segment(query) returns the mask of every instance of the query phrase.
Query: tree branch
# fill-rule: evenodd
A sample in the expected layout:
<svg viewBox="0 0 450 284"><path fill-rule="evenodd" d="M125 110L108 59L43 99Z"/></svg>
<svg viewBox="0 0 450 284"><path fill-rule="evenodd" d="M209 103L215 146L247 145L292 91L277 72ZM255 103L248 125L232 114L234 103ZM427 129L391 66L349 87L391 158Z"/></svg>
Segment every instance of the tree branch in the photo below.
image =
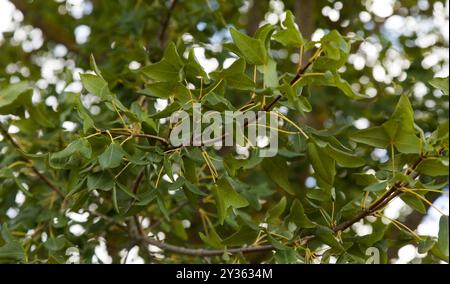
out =
<svg viewBox="0 0 450 284"><path fill-rule="evenodd" d="M194 249L178 246L173 245L161 242L153 239L147 238L142 238L141 240L146 243L156 246L165 251L171 252L172 253L185 255L196 256L208 257L215 256L220 256L226 253L234 254L241 253L247 254L248 253L252 253L268 251L274 249L273 245L254 246L231 248L226 250L202 249Z"/></svg>
<svg viewBox="0 0 450 284"><path fill-rule="evenodd" d="M318 56L316 57L312 57L305 66L300 69L299 70L294 78L290 81L290 86L294 85L297 81L301 79L301 78L305 73L308 68L317 60ZM279 100L281 99L282 95L278 95L271 103L265 106L263 110L266 111L270 111Z"/></svg>
<svg viewBox="0 0 450 284"><path fill-rule="evenodd" d="M59 195L64 198L64 195L60 189L55 185L45 176L41 173L39 171L33 164L33 161L23 155L24 151L20 146L12 137L8 132L3 126L0 122L0 133L10 142L13 147L17 149L22 157L26 162L30 164L30 167L33 172L46 184L55 192Z"/></svg>
<svg viewBox="0 0 450 284"><path fill-rule="evenodd" d="M333 228L334 232L343 231L355 223L364 218L371 215L377 211L383 208L393 199L402 193L401 188L408 185L406 184L408 183L396 182L393 186L376 201L368 208L364 210L359 213L352 219L344 222L340 224ZM405 175L411 176L415 171L419 165L425 158L422 154L411 167L406 170ZM418 174L413 177L417 178Z"/></svg>
<svg viewBox="0 0 450 284"><path fill-rule="evenodd" d="M158 39L159 37L159 43L161 48L165 48L164 47L166 43L166 31L168 27L172 13L175 8L175 7L177 4L177 0L172 0L172 2L167 12L166 16L163 20L161 27L160 33Z"/></svg>
<svg viewBox="0 0 450 284"><path fill-rule="evenodd" d="M137 215L134 215L132 220L134 224L128 223L128 225L131 230L130 236L133 240L139 244L150 244L156 246L162 250L174 253L179 254L194 256L204 256L202 257L220 256L224 254L225 252L233 254L240 253L248 253L261 252L271 250L275 248L271 245L257 246L241 247L224 250L202 249L194 249L178 246L173 245L165 243L149 238L145 233L138 219ZM183 208L189 202L183 202L173 209L171 210L169 214L173 214L177 212ZM141 180L140 175L139 175L134 184L134 188L138 188ZM158 221L149 228L157 227L162 221Z"/></svg>
<svg viewBox="0 0 450 284"><path fill-rule="evenodd" d="M235 247L233 248L220 250L216 249L205 249L201 248L195 249L164 243L147 237L143 229L138 220L137 216L134 216L134 221L140 236L135 236L136 240L140 243L150 244L156 246L162 250L176 254L207 257L220 256L226 253L234 254L241 253L245 254L250 253L254 253L267 251L275 249L273 245L251 246ZM360 212L352 219L342 223L333 228L334 233L335 232L343 231L355 223L379 210L389 203L394 198L402 193L401 188L408 185L405 183L396 182L392 187L367 209ZM419 165L426 157L421 154L417 161L404 173L410 176L414 173L413 179L417 178L420 174L415 171ZM300 243L305 244L316 237L313 234L300 240ZM173 209L177 211L185 205L181 204L177 207Z"/></svg>

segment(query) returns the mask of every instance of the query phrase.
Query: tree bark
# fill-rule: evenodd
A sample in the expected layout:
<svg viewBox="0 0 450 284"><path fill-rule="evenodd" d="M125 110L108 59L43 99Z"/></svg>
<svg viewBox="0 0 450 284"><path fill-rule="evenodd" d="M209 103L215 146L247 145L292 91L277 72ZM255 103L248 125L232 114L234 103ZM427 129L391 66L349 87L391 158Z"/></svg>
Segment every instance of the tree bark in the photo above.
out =
<svg viewBox="0 0 450 284"><path fill-rule="evenodd" d="M247 16L248 20L246 30L248 35L253 35L258 28L259 27L259 23L263 20L264 16L263 1L257 0L253 0L253 3L247 14Z"/></svg>
<svg viewBox="0 0 450 284"><path fill-rule="evenodd" d="M314 12L315 4L315 0L296 0L294 3L294 11L296 19L303 37L310 40L312 35L315 30Z"/></svg>

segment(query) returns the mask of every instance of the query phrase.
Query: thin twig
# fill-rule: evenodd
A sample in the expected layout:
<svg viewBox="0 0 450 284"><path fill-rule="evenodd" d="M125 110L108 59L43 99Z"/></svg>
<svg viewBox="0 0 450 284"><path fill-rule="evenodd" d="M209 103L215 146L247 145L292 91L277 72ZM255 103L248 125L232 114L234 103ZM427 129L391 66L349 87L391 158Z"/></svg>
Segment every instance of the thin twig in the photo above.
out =
<svg viewBox="0 0 450 284"><path fill-rule="evenodd" d="M111 130L112 131L109 131L111 135L117 136L121 136L121 135L130 137L145 138L146 138L158 141L164 144L165 145L169 145L170 143L164 138L159 136L143 133L136 133L119 131L115 131ZM101 134L107 134L107 131L101 131Z"/></svg>
<svg viewBox="0 0 450 284"><path fill-rule="evenodd" d="M34 166L32 160L28 158L23 154L24 152L20 145L16 142L8 132L3 126L4 125L0 124L0 133L10 142L13 147L17 149L24 160L29 164L32 171L46 184L55 192L59 195L64 198L64 195L61 190L55 185Z"/></svg>
<svg viewBox="0 0 450 284"><path fill-rule="evenodd" d="M135 196L136 195L139 187L141 183L144 176L145 170L146 169L142 170L140 174L137 177L134 183L133 184L132 192Z"/></svg>
<svg viewBox="0 0 450 284"><path fill-rule="evenodd" d="M294 85L297 81L301 79L301 78L305 73L308 68L315 62L318 57L312 57L304 67L300 69L299 70L294 78L290 81L290 86ZM265 106L263 110L266 111L270 111L274 106L282 97L282 95L280 94L269 104Z"/></svg>
<svg viewBox="0 0 450 284"><path fill-rule="evenodd" d="M340 224L332 229L336 232L343 231L355 223L364 218L373 214L379 210L383 208L393 199L402 193L401 188L407 185L407 183L397 182L391 186L389 190L385 193L376 201L368 208L360 212L352 219L344 222ZM405 175L411 176L415 171L420 164L425 158L422 154L411 167L406 170ZM418 172L417 174L411 177L414 179L418 177Z"/></svg>
<svg viewBox="0 0 450 284"><path fill-rule="evenodd" d="M204 249L200 248L201 249L194 249L178 246L173 245L165 243L149 238L143 238L142 241L148 244L156 246L165 251L177 254L196 256L208 257L215 256L220 256L226 253L234 254L241 253L247 254L248 253L262 252L272 250L275 248L271 245L255 246L232 248L225 250Z"/></svg>

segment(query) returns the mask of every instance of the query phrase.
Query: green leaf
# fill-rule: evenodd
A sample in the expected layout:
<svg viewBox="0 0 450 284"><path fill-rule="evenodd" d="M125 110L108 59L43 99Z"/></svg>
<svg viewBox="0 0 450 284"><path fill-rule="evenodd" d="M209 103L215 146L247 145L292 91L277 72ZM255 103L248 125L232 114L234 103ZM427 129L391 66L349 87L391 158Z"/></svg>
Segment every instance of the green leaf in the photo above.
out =
<svg viewBox="0 0 450 284"><path fill-rule="evenodd" d="M126 154L126 153L119 144L114 142L110 144L107 148L98 158L99 163L102 169L113 168L117 167L121 164L122 160L122 159Z"/></svg>
<svg viewBox="0 0 450 284"><path fill-rule="evenodd" d="M400 153L411 154L416 154L420 153L420 148L421 144L420 140L415 134L409 133L406 132L399 129L398 133L397 134L393 143L395 147Z"/></svg>
<svg viewBox="0 0 450 284"><path fill-rule="evenodd" d="M262 66L259 66L258 70L262 71L264 78L264 83L265 87L274 88L275 88L279 85L278 82L278 78L276 65L276 61L271 58L269 58L266 64Z"/></svg>
<svg viewBox="0 0 450 284"><path fill-rule="evenodd" d="M291 206L289 215L286 219L296 224L298 228L312 228L317 227L315 226L317 225L310 221L310 219L305 215L304 210L302 203L297 199L295 199Z"/></svg>
<svg viewBox="0 0 450 284"><path fill-rule="evenodd" d="M185 186L191 193L202 196L206 196L207 194L201 191L196 185L189 182L190 181L185 181Z"/></svg>
<svg viewBox="0 0 450 284"><path fill-rule="evenodd" d="M17 241L15 239L9 230L5 223L0 226L1 235L6 244L0 247L0 263L9 263L17 261L21 261L25 259L25 252L21 244Z"/></svg>
<svg viewBox="0 0 450 284"><path fill-rule="evenodd" d="M10 105L12 103L23 93L27 90L29 89L27 81L21 81L21 82L13 84L10 85L1 90L0 91L0 108L6 106Z"/></svg>
<svg viewBox="0 0 450 284"><path fill-rule="evenodd" d="M81 74L80 76L84 87L85 87L88 92L103 99L106 99L108 95L110 95L107 82L101 77L97 76L98 75L86 74Z"/></svg>
<svg viewBox="0 0 450 284"><path fill-rule="evenodd" d="M388 184L388 183L386 180L385 182L375 183L369 185L364 188L363 191L372 192L377 192L383 190L385 190Z"/></svg>
<svg viewBox="0 0 450 284"><path fill-rule="evenodd" d="M291 11L286 11L286 17L282 24L284 27L284 29L279 31L273 36L274 40L275 40L288 47L293 47L298 48L303 45L304 45L305 41L302 36L300 32L297 28L295 24L295 18Z"/></svg>
<svg viewBox="0 0 450 284"><path fill-rule="evenodd" d="M162 197L159 193L156 194L156 198L157 204L159 209L163 215L165 219L165 220L169 221L171 220L169 212L166 206Z"/></svg>
<svg viewBox="0 0 450 284"><path fill-rule="evenodd" d="M211 78L218 81L220 80L224 80L230 88L233 88L241 90L254 90L255 84L252 79L245 74L245 70L246 66L245 59L240 58L231 64L228 68L221 71L215 71L210 74ZM219 83L213 83L214 85Z"/></svg>
<svg viewBox="0 0 450 284"><path fill-rule="evenodd" d="M92 69L96 74L97 75L103 78L103 77L100 70L99 69L97 65L94 57L92 53L90 56L90 65Z"/></svg>
<svg viewBox="0 0 450 284"><path fill-rule="evenodd" d="M445 145L446 143L448 148L449 132L449 122L448 120L439 124L439 125L435 131L432 134L430 138L432 144L434 145L435 144L442 143Z"/></svg>
<svg viewBox="0 0 450 284"><path fill-rule="evenodd" d="M223 223L227 215L228 208L240 208L248 206L249 204L247 200L233 189L233 188L227 180L221 177L213 188L213 193L215 197L218 214L220 224L224 224Z"/></svg>
<svg viewBox="0 0 450 284"><path fill-rule="evenodd" d="M356 100L369 98L369 96L364 94L361 94L353 90L353 89L347 81L340 77L339 73L334 73L333 79L334 81L334 85L339 89L348 97Z"/></svg>
<svg viewBox="0 0 450 284"><path fill-rule="evenodd" d="M161 111L155 113L149 116L150 118L157 119L168 117L169 117L176 111L180 110L180 105L176 102L174 102Z"/></svg>
<svg viewBox="0 0 450 284"><path fill-rule="evenodd" d="M358 157L353 153L346 152L336 148L329 144L324 148L323 148L327 154L335 160L340 165L344 167L353 168L361 167L361 166L365 165L365 160L359 157Z"/></svg>
<svg viewBox="0 0 450 284"><path fill-rule="evenodd" d="M44 244L44 245L47 249L52 251L56 251L60 250L65 247L66 241L67 240L63 237L53 238L51 237L47 239L47 240Z"/></svg>
<svg viewBox="0 0 450 284"><path fill-rule="evenodd" d="M322 226L318 226L316 230L316 236L319 240L333 248L339 251L343 251L345 250L343 246L337 239L334 235L334 232L330 228Z"/></svg>
<svg viewBox="0 0 450 284"><path fill-rule="evenodd" d="M275 253L274 258L276 263L279 264L292 264L297 262L299 257L297 252L293 249L287 249L285 250L277 250Z"/></svg>
<svg viewBox="0 0 450 284"><path fill-rule="evenodd" d="M350 139L356 142L364 144L378 148L387 148L390 143L390 140L386 132L383 127L382 127L376 126L378 127L374 127L357 131L350 135Z"/></svg>
<svg viewBox="0 0 450 284"><path fill-rule="evenodd" d="M199 235L200 237L203 241L204 242L210 246L218 249L222 249L224 247L223 242L221 238L216 231L212 224L209 224L208 229L208 230L205 235L201 232L199 232Z"/></svg>
<svg viewBox="0 0 450 284"><path fill-rule="evenodd" d="M262 163L262 167L270 178L272 180L283 189L288 193L294 195L294 191L290 182L289 181L288 176L289 170L285 160L280 157L274 157L270 158L265 158Z"/></svg>
<svg viewBox="0 0 450 284"><path fill-rule="evenodd" d="M420 139L416 136L414 126L413 111L411 105L407 96L402 95L391 118L385 122L382 126L374 127L358 131L350 136L351 139L357 142L380 148L386 148L390 145L394 145L397 150L401 153L410 154L415 154L420 153L420 148L421 144Z"/></svg>
<svg viewBox="0 0 450 284"><path fill-rule="evenodd" d="M426 208L422 200L416 196L409 193L406 193L400 197L406 204L417 211L422 214L426 214Z"/></svg>
<svg viewBox="0 0 450 284"><path fill-rule="evenodd" d="M334 182L334 178L336 174L335 165L335 160L328 156L326 152L315 144L311 142L307 144L308 153L309 159L310 157L311 164L315 172L315 175L320 186L331 187Z"/></svg>
<svg viewBox="0 0 450 284"><path fill-rule="evenodd" d="M270 40L272 35L276 28L276 27L270 24L267 24L260 26L256 31L254 35L255 39L259 39L263 42L266 49L266 50L270 50Z"/></svg>
<svg viewBox="0 0 450 284"><path fill-rule="evenodd" d="M92 150L91 145L84 137L79 139L72 142L64 149L56 153L52 153L49 157L49 164L54 168L58 169L62 169L66 167L70 162L74 155L78 154L86 159L90 159L92 154Z"/></svg>
<svg viewBox="0 0 450 284"><path fill-rule="evenodd" d="M7 262L9 263L15 261L20 261L24 260L25 256L25 254L23 249L20 243L16 241L11 242L7 243L1 247L0 248L0 262Z"/></svg>
<svg viewBox="0 0 450 284"><path fill-rule="evenodd" d="M171 223L171 227L175 235L182 240L184 240L184 241L188 239L188 236L186 231L181 221L177 219L172 219L170 223Z"/></svg>
<svg viewBox="0 0 450 284"><path fill-rule="evenodd" d="M0 169L0 178L9 179L13 179L14 177L14 173L12 169L8 167L4 167Z"/></svg>
<svg viewBox="0 0 450 284"><path fill-rule="evenodd" d="M139 200L139 198L133 193L127 189L127 187L118 182L116 182L117 187L124 193L130 197L134 199Z"/></svg>
<svg viewBox="0 0 450 284"><path fill-rule="evenodd" d="M172 182L176 182L175 181L173 174L172 167L172 163L169 155L165 155L164 158L163 163L164 171Z"/></svg>
<svg viewBox="0 0 450 284"><path fill-rule="evenodd" d="M271 222L277 219L282 215L285 210L286 206L286 197L283 196L281 200L275 205L269 209L266 215L267 216L266 218L268 222Z"/></svg>
<svg viewBox="0 0 450 284"><path fill-rule="evenodd" d="M233 76L240 76L244 74L245 72L246 67L246 63L244 59L240 58L239 58L231 64L228 68L224 69L219 73L225 78ZM211 75L216 74L214 71Z"/></svg>
<svg viewBox="0 0 450 284"><path fill-rule="evenodd" d="M74 154L75 153L79 153L88 160L90 158L92 153L92 149L90 143L85 138L81 138L72 142L64 149L58 152L54 153L50 155L50 159L58 159L70 156Z"/></svg>
<svg viewBox="0 0 450 284"><path fill-rule="evenodd" d="M429 84L433 86L435 88L441 90L444 94L448 96L449 94L449 78L447 77L445 78L433 78L433 79L429 81Z"/></svg>
<svg viewBox="0 0 450 284"><path fill-rule="evenodd" d="M267 61L267 52L265 48L263 40L252 38L240 32L233 28L231 28L230 31L233 41L242 54L246 61L251 64L260 65L264 65Z"/></svg>
<svg viewBox="0 0 450 284"><path fill-rule="evenodd" d="M347 59L350 52L350 45L338 31L333 30L321 38L321 46L324 51L324 56L319 57L316 61L313 66L314 70L321 71L329 71L334 72L336 71L347 62Z"/></svg>
<svg viewBox="0 0 450 284"><path fill-rule="evenodd" d="M309 112L313 109L310 103L306 97L302 96L301 93L303 89L303 87L298 87L296 92L292 86L287 82L284 82L282 86L279 87L279 90L285 93L288 99L288 107L289 107L298 111L301 113L304 112Z"/></svg>
<svg viewBox="0 0 450 284"><path fill-rule="evenodd" d="M439 229L437 247L442 254L448 259L449 255L449 217L444 215L443 214L440 218L439 223Z"/></svg>
<svg viewBox="0 0 450 284"><path fill-rule="evenodd" d="M116 184L114 184L112 190L112 198L114 209L116 213L120 213L120 212L117 199L117 191Z"/></svg>
<svg viewBox="0 0 450 284"><path fill-rule="evenodd" d="M192 183L196 184L198 183L198 179L197 174L195 162L191 159L185 156L182 157L183 163L184 175L186 178L186 179Z"/></svg>
<svg viewBox="0 0 450 284"><path fill-rule="evenodd" d="M188 58L184 68L187 77L191 79L192 80L196 79L199 80L199 76L200 77L207 80L208 76L198 61L194 53L194 49L190 49L189 52Z"/></svg>
<svg viewBox="0 0 450 284"><path fill-rule="evenodd" d="M142 73L151 79L155 81L168 81L166 82L175 81L181 81L182 77L182 68L183 64L177 51L176 47L174 43L170 43L166 49L163 58L159 62L143 67L141 70Z"/></svg>
<svg viewBox="0 0 450 284"><path fill-rule="evenodd" d="M390 120L396 120L401 127L402 131L405 131L410 133L414 133L414 115L412 107L408 98L406 95L401 95L399 100L394 111L394 112L391 117Z"/></svg>
<svg viewBox="0 0 450 284"><path fill-rule="evenodd" d="M79 95L77 95L75 106L76 109L78 114L82 120L83 126L83 131L85 135L90 129L95 129L95 125L94 122L82 104L81 100Z"/></svg>
<svg viewBox="0 0 450 284"><path fill-rule="evenodd" d="M223 244L231 246L241 246L244 244L250 245L254 242L257 237L259 232L258 231L253 229L246 225L243 225L239 230L227 238L223 240Z"/></svg>
<svg viewBox="0 0 450 284"><path fill-rule="evenodd" d="M367 247L372 246L377 242L383 239L386 231L390 228L387 226L380 220L377 221L371 224L373 229L373 230L372 234L370 234L362 236L351 237L347 239L346 240L350 241L367 246Z"/></svg>
<svg viewBox="0 0 450 284"><path fill-rule="evenodd" d="M97 173L93 174L92 174L87 177L87 187L89 190L93 190L97 189L105 191L108 191L112 189L114 185L114 179L111 174L106 171L105 171Z"/></svg>
<svg viewBox="0 0 450 284"><path fill-rule="evenodd" d="M434 177L439 176L447 176L449 171L448 164L448 159L445 163L442 159L438 158L428 158L424 160L418 165L417 170L419 173Z"/></svg>
<svg viewBox="0 0 450 284"><path fill-rule="evenodd" d="M173 97L177 99L182 103L188 102L191 98L190 92L184 85L179 82L157 82L150 84L143 90L139 91L139 93L148 96L159 98L168 98Z"/></svg>
<svg viewBox="0 0 450 284"><path fill-rule="evenodd" d="M421 254L427 253L436 243L435 239L430 237L425 237L425 238L419 241L418 248L418 252Z"/></svg>

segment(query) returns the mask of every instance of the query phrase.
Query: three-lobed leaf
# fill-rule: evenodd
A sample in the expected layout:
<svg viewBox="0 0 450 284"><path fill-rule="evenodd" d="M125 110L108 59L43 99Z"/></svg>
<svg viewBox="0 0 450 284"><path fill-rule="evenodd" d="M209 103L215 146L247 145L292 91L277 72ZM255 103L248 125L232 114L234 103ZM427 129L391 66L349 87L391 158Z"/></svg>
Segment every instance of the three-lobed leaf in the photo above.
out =
<svg viewBox="0 0 450 284"><path fill-rule="evenodd" d="M285 28L281 30L274 34L273 38L285 46L290 47L294 47L298 48L305 44L305 40L304 40L302 35L296 26L294 20L295 18L291 11L287 11L286 13L285 20L281 23Z"/></svg>
<svg viewBox="0 0 450 284"><path fill-rule="evenodd" d="M267 63L268 56L267 55L267 51L264 44L263 40L253 38L246 35L231 27L230 32L234 43L242 54L246 61L252 64L257 65L263 65Z"/></svg>
<svg viewBox="0 0 450 284"><path fill-rule="evenodd" d="M225 178L220 178L217 182L213 188L213 192L215 197L218 215L219 221L222 225L226 217L228 210L231 208L240 208L245 207L249 205L248 201L241 195L237 192L235 190L231 185Z"/></svg>

